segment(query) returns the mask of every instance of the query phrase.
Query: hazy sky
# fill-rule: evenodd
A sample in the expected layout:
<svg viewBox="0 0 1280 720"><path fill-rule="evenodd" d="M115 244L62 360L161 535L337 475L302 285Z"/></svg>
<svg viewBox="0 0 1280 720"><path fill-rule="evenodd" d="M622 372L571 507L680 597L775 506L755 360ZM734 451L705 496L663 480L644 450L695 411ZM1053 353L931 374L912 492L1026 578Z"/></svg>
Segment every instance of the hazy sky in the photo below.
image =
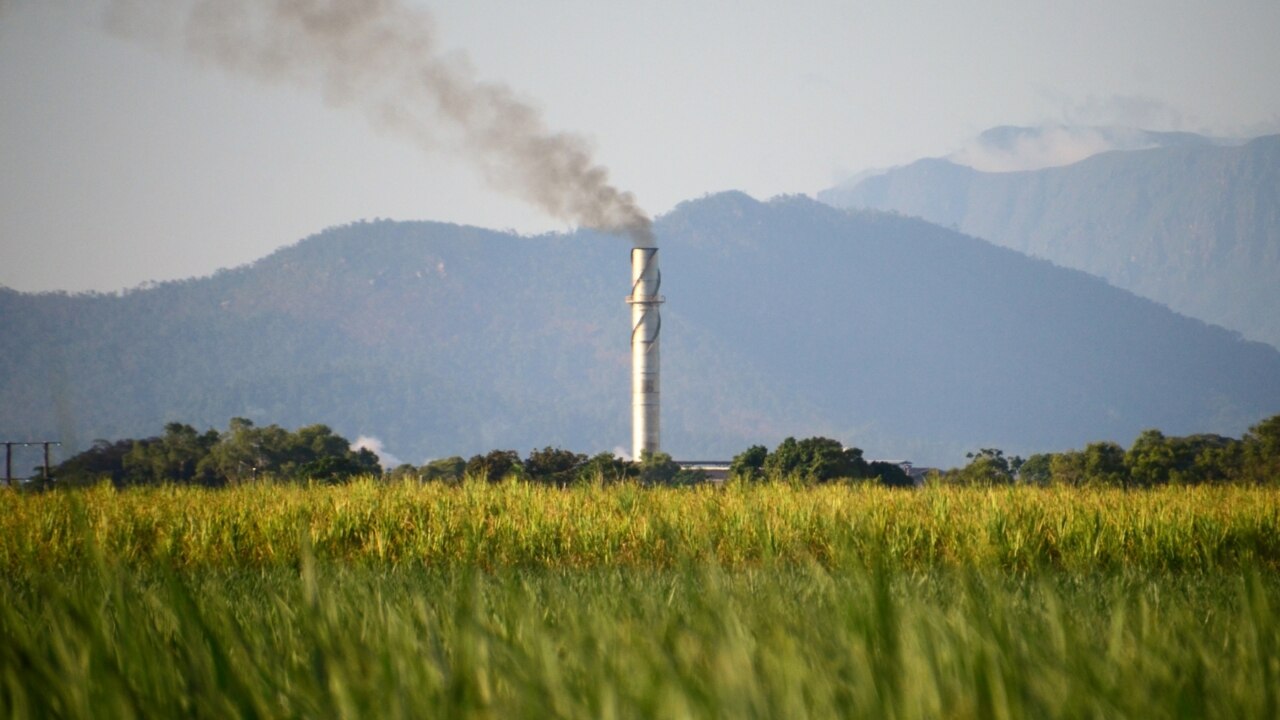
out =
<svg viewBox="0 0 1280 720"><path fill-rule="evenodd" d="M1280 131L1280 3L1274 0L1010 2L654 1L643 2L470 0L420 3L434 15L437 45L469 61L479 79L504 83L541 112L548 127L584 137L619 188L632 192L648 212L661 215L682 200L738 188L758 197L815 192L859 171L954 152L975 134L993 125L1055 123L1113 124L1247 136ZM377 217L440 220L534 233L568 226L491 187L446 137L433 152L372 128L360 112L328 106L318 90L260 84L172 51L125 41L102 30L102 4L93 0L0 0L0 284L23 290L109 290L246 263L328 226Z"/></svg>

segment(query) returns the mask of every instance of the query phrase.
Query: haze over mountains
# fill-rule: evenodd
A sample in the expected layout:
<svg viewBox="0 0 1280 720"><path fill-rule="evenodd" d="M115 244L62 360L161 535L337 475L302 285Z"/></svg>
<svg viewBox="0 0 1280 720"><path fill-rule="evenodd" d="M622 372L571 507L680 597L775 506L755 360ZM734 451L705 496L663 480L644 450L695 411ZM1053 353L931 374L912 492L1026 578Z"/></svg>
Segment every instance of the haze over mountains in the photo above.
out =
<svg viewBox="0 0 1280 720"><path fill-rule="evenodd" d="M997 128L951 159L926 159L870 177L862 177L819 194L821 200L842 208L875 208L916 216L1063 265L1095 274L1118 286L1167 305L1181 313L1212 322L1280 347L1280 152L1280 136L1265 136L1246 142L1232 142L1186 133L1155 133L1134 130ZM1022 162L1040 169L1009 172L982 172L1016 168ZM1073 154L1088 156L1069 165L1053 162L1075 158ZM1116 149L1094 154L1100 147Z"/></svg>
<svg viewBox="0 0 1280 720"><path fill-rule="evenodd" d="M952 162L986 172L1006 172L1039 169L1069 165L1104 152L1142 150L1167 147L1206 146L1231 146L1245 144L1241 139L1210 137L1190 132L1168 131L1153 131L1136 128L1107 126L1048 125L1044 126L998 126L984 131L963 147L945 158ZM849 188L856 183L846 182L841 185Z"/></svg>
<svg viewBox="0 0 1280 720"><path fill-rule="evenodd" d="M823 434L863 448L868 456L946 465L962 463L964 451L996 445L1012 452L1061 449L1103 438L1126 443L1143 429L1234 434L1280 410L1280 351L1166 309L1078 271L1064 269L922 221L876 212L847 213L798 196L761 203L739 193L725 193L682 204L654 225L664 269L663 447L678 458L726 458L754 443L774 444L784 436ZM398 457L414 462L444 455L556 445L587 453L618 448L629 438L628 244L594 232L528 237L439 223L379 221L332 228L242 268L117 295L31 295L0 289L0 313L7 326L0 352L0 436L58 436L82 448L95 439L156 434L168 420L222 428L233 415L291 427L322 421L348 437L375 435Z"/></svg>

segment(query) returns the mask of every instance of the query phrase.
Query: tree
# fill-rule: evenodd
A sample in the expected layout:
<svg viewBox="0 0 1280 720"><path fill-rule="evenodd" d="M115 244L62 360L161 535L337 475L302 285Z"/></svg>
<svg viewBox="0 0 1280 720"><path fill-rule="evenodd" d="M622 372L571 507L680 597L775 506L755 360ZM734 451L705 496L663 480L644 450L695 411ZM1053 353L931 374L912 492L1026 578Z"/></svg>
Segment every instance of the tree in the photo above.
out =
<svg viewBox="0 0 1280 720"><path fill-rule="evenodd" d="M1130 477L1125 461L1125 450L1113 442L1094 442L1087 445L1083 454L1084 474L1087 482L1105 485L1128 487L1130 483Z"/></svg>
<svg viewBox="0 0 1280 720"><path fill-rule="evenodd" d="M166 424L164 436L134 441L124 460L127 482L141 484L182 483L197 483L211 485L219 482L219 478L202 463L218 443L219 437L216 431L210 430L203 434L198 433L191 425L174 422Z"/></svg>
<svg viewBox="0 0 1280 720"><path fill-rule="evenodd" d="M1225 444L1203 447L1196 456L1193 471L1196 476L1211 482L1232 482L1249 481L1247 446L1245 442L1230 439Z"/></svg>
<svg viewBox="0 0 1280 720"><path fill-rule="evenodd" d="M680 470L680 466L674 462L669 454L661 452L654 453L643 449L638 466L638 475L641 482L648 484L672 484Z"/></svg>
<svg viewBox="0 0 1280 720"><path fill-rule="evenodd" d="M340 455L322 455L306 463L298 468L295 478L334 483L346 481L362 476L381 476L382 469L376 454L365 447L355 451L349 450Z"/></svg>
<svg viewBox="0 0 1280 720"><path fill-rule="evenodd" d="M1280 484L1280 414L1256 424L1247 431L1242 440L1241 461L1245 475L1255 483Z"/></svg>
<svg viewBox="0 0 1280 720"><path fill-rule="evenodd" d="M1028 457L1019 469L1018 479L1023 483L1043 486L1049 484L1052 478L1052 462L1056 455L1051 453L1037 453Z"/></svg>
<svg viewBox="0 0 1280 720"><path fill-rule="evenodd" d="M1053 454L1050 459L1050 475L1053 483L1063 485L1082 486L1088 482L1085 456L1081 451L1070 450Z"/></svg>
<svg viewBox="0 0 1280 720"><path fill-rule="evenodd" d="M346 456L351 449L350 443L344 438L334 433L329 426L322 424L314 424L300 428L287 438L284 461L299 466L327 457L339 458Z"/></svg>
<svg viewBox="0 0 1280 720"><path fill-rule="evenodd" d="M420 472L423 481L440 481L448 483L460 482L465 474L467 463L460 456L452 456L431 461L421 467Z"/></svg>
<svg viewBox="0 0 1280 720"><path fill-rule="evenodd" d="M417 481L422 479L421 473L417 467L410 463L401 463L389 471L387 475L388 482L406 482L411 480Z"/></svg>
<svg viewBox="0 0 1280 720"><path fill-rule="evenodd" d="M1237 467L1240 454L1240 441L1216 434L1197 434L1172 439L1175 461L1175 467L1170 481L1185 484L1195 484L1225 482L1237 475Z"/></svg>
<svg viewBox="0 0 1280 720"><path fill-rule="evenodd" d="M773 452L768 454L762 466L765 473L773 479L782 479L797 478L803 470L804 462L799 446L799 442L793 437L788 436L775 448Z"/></svg>
<svg viewBox="0 0 1280 720"><path fill-rule="evenodd" d="M898 463L879 461L872 461L868 467L870 474L878 479L881 484L890 487L914 487L914 481Z"/></svg>
<svg viewBox="0 0 1280 720"><path fill-rule="evenodd" d="M320 424L305 426L292 433L274 424L259 428L246 418L233 418L199 466L199 471L211 473L233 484L265 476L294 480L312 479L327 482L337 482L361 475L382 475L382 469L376 455L368 449L353 450L349 442L326 425Z"/></svg>
<svg viewBox="0 0 1280 720"><path fill-rule="evenodd" d="M734 457L729 468L729 474L733 477L746 481L760 480L763 476L763 468L768 455L768 449L761 445L753 445L746 450Z"/></svg>
<svg viewBox="0 0 1280 720"><path fill-rule="evenodd" d="M1133 483L1142 486L1176 483L1194 484L1225 481L1239 475L1239 466L1249 454L1247 440L1244 448L1238 447L1238 441L1215 434L1201 434L1184 437L1167 437L1157 430L1146 430L1138 437L1125 455L1125 463Z"/></svg>
<svg viewBox="0 0 1280 720"><path fill-rule="evenodd" d="M813 437L798 441L788 436L763 462L763 471L770 477L820 483L842 478L855 479L868 477L870 472L861 450L853 447L846 448L836 440L823 437Z"/></svg>
<svg viewBox="0 0 1280 720"><path fill-rule="evenodd" d="M1266 459L1280 460L1280 413L1267 419L1249 428L1242 440L1252 446L1254 450Z"/></svg>
<svg viewBox="0 0 1280 720"><path fill-rule="evenodd" d="M207 431L199 434L192 426L180 423L168 423L162 436L114 442L99 441L90 449L56 467L62 481L69 484L92 483L106 476L115 484L199 483L208 485L240 482L262 476L296 480L312 479L334 482L360 475L382 475L382 469L376 454L367 449L354 450L347 440L322 424L308 425L293 433L275 425L259 428L246 418L233 418L225 432Z"/></svg>
<svg viewBox="0 0 1280 720"><path fill-rule="evenodd" d="M531 451L524 463L525 472L530 480L542 483L563 486L571 484L577 477L577 469L587 461L586 455L548 446L540 450Z"/></svg>
<svg viewBox="0 0 1280 720"><path fill-rule="evenodd" d="M263 432L255 427L253 422L247 418L235 417L230 420L227 431L221 434L217 444L200 464L200 472L209 472L233 484L256 478L260 471L265 472L270 462Z"/></svg>
<svg viewBox="0 0 1280 720"><path fill-rule="evenodd" d="M493 450L484 456L476 455L469 459L465 468L465 475L475 479L482 479L495 483L500 482L510 475L519 475L524 468L517 452L513 450Z"/></svg>
<svg viewBox="0 0 1280 720"><path fill-rule="evenodd" d="M1138 486L1152 486L1167 483L1174 459L1172 448L1161 431L1154 429L1149 429L1141 433L1126 453L1125 461L1132 483Z"/></svg>
<svg viewBox="0 0 1280 720"><path fill-rule="evenodd" d="M286 433L281 442L277 466L273 470L287 477L319 480L329 482L339 482L363 475L382 475L382 468L375 453L367 448L353 449L348 440L332 431L327 425L316 424L303 427L292 433Z"/></svg>
<svg viewBox="0 0 1280 720"><path fill-rule="evenodd" d="M53 468L51 473L57 483L70 486L85 486L95 484L105 479L117 486L124 484L126 475L124 460L132 448L133 440L121 440L113 442L98 438L90 448L67 459Z"/></svg>
<svg viewBox="0 0 1280 720"><path fill-rule="evenodd" d="M638 470L635 463L624 460L608 452L602 452L592 457L581 466L578 471L578 477L581 482L609 484L621 482L638 477Z"/></svg>
<svg viewBox="0 0 1280 720"><path fill-rule="evenodd" d="M970 459L970 463L964 468L954 473L947 473L948 480L959 484L983 486L1012 484L1016 474L1023 462L1019 456L1006 457L1003 451L997 448L982 448L978 451L967 453L966 457Z"/></svg>

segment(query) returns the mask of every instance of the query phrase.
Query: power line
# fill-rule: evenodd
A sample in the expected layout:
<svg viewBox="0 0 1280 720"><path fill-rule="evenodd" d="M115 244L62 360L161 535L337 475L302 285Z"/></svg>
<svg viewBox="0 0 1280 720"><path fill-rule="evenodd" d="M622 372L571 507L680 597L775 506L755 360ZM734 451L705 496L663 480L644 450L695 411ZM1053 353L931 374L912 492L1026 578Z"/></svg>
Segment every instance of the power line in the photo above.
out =
<svg viewBox="0 0 1280 720"><path fill-rule="evenodd" d="M28 447L43 446L43 457L42 476L45 481L49 480L50 457L50 446L61 446L62 442L54 441L4 441L5 451L5 478L8 485L13 486L14 482L12 470L12 459L13 447Z"/></svg>

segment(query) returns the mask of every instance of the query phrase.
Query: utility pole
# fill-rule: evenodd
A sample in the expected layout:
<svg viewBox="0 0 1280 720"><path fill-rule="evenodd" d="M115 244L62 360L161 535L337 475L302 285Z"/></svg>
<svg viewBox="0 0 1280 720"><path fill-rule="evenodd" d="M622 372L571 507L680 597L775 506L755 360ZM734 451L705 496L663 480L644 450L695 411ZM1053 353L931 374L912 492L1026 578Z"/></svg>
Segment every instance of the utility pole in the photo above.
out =
<svg viewBox="0 0 1280 720"><path fill-rule="evenodd" d="M22 441L4 441L5 451L5 478L8 485L12 487L14 483L12 468L12 458L13 446L26 447L43 446L43 457L42 476L46 483L49 479L50 457L50 447L55 445L60 446L62 442L45 440L28 442Z"/></svg>

